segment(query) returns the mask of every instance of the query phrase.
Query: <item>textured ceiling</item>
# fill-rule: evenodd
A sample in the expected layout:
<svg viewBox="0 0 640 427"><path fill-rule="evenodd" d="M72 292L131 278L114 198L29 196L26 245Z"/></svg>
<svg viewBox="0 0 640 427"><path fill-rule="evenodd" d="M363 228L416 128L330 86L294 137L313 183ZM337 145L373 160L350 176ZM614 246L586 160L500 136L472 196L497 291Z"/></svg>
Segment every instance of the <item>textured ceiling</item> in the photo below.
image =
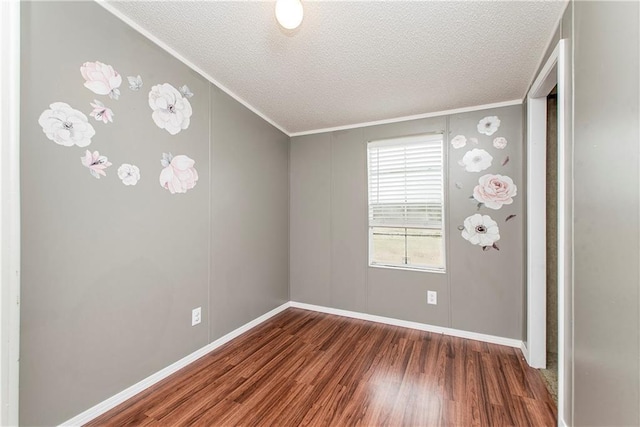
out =
<svg viewBox="0 0 640 427"><path fill-rule="evenodd" d="M523 97L566 4L562 1L511 2L479 1L348 2L344 1L317 2L303 1L305 15L301 26L292 33L280 29L275 20L273 2L136 2L110 2L111 6L200 68L288 133L294 133L519 99Z"/></svg>

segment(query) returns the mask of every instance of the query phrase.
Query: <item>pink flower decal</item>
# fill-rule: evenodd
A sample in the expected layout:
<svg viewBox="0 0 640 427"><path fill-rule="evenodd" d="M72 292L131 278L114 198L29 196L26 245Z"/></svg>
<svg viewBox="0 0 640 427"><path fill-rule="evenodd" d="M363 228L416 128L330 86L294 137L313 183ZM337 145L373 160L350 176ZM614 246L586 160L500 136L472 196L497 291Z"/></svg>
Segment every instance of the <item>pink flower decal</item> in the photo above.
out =
<svg viewBox="0 0 640 427"><path fill-rule="evenodd" d="M464 147L466 145L467 141L466 137L463 135L456 135L451 141L452 146L456 149Z"/></svg>
<svg viewBox="0 0 640 427"><path fill-rule="evenodd" d="M65 146L71 146L76 145L80 147L86 147L91 143L91 139L95 134L95 130L92 125L88 122L86 115L79 111L74 109L67 104L62 102L55 102L50 105L50 109L45 110L40 116L38 121L47 137L58 144Z"/></svg>
<svg viewBox="0 0 640 427"><path fill-rule="evenodd" d="M94 102L89 104L95 109L90 113L90 117L94 117L98 121L103 121L103 123L113 122L113 118L114 114L112 110L106 107L99 100L94 100Z"/></svg>
<svg viewBox="0 0 640 427"><path fill-rule="evenodd" d="M190 123L190 118L192 114L192 108L187 98L179 91L166 82L165 84L153 86L149 94L149 105L153 111L152 118L155 124L162 129L166 129L171 135L175 135L181 131L188 128Z"/></svg>
<svg viewBox="0 0 640 427"><path fill-rule="evenodd" d="M113 99L117 100L120 94L119 87L122 82L122 77L114 70L112 66L97 61L95 62L86 62L81 66L80 70L83 77L86 81L84 86L93 92L100 95L108 95Z"/></svg>
<svg viewBox="0 0 640 427"><path fill-rule="evenodd" d="M160 185L172 194L179 193L185 193L196 185L198 178L197 170L194 167L195 161L187 156L183 155L172 156L171 153L163 153L163 157L161 163L164 168L161 173L159 179Z"/></svg>
<svg viewBox="0 0 640 427"><path fill-rule="evenodd" d="M505 204L513 204L513 199L517 194L517 187L509 176L487 174L479 178L479 183L474 189L473 195L474 199L483 204L488 208L498 210Z"/></svg>
<svg viewBox="0 0 640 427"><path fill-rule="evenodd" d="M507 139L503 137L498 137L493 140L493 146L498 149L505 149L508 143Z"/></svg>
<svg viewBox="0 0 640 427"><path fill-rule="evenodd" d="M86 150L85 156L81 157L81 161L83 165L89 168L91 175L100 180L100 176L106 176L105 169L113 164L108 161L108 158L105 156L100 156L99 152L95 150L92 154L89 150Z"/></svg>

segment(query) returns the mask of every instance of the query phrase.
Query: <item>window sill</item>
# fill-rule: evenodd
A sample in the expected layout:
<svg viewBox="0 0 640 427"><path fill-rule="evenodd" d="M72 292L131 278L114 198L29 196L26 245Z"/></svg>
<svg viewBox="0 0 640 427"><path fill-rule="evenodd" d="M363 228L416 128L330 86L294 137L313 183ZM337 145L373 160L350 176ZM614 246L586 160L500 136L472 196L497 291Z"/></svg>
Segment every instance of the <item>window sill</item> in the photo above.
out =
<svg viewBox="0 0 640 427"><path fill-rule="evenodd" d="M446 269L432 268L406 267L392 265L376 264L369 264L368 267L372 268L385 269L400 270L416 272L432 273L441 274L446 274Z"/></svg>

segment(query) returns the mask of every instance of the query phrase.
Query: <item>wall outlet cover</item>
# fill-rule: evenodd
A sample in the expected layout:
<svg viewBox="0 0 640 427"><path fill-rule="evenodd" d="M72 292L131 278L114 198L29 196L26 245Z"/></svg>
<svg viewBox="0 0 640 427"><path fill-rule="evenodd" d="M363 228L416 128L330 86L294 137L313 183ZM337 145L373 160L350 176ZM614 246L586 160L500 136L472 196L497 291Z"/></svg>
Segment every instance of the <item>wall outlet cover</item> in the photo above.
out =
<svg viewBox="0 0 640 427"><path fill-rule="evenodd" d="M200 323L201 323L201 307L199 307L192 310L192 326L194 326Z"/></svg>
<svg viewBox="0 0 640 427"><path fill-rule="evenodd" d="M437 305L437 292L435 291L428 291L427 294L427 303L433 305Z"/></svg>

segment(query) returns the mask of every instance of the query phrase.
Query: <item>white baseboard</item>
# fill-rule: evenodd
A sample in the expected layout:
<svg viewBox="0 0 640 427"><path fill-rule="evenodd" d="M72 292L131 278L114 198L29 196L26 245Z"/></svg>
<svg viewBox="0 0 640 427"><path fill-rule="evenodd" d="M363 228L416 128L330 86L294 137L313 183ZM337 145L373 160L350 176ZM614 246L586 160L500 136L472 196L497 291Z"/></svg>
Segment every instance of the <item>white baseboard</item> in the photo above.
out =
<svg viewBox="0 0 640 427"><path fill-rule="evenodd" d="M402 320L369 314L339 309L291 301L290 304L291 307L314 311L380 323L437 333L474 340L517 348L521 348L523 343L521 340L507 338L484 334L431 325L415 322Z"/></svg>
<svg viewBox="0 0 640 427"><path fill-rule="evenodd" d="M521 350L525 359L526 360L528 365L531 365L530 360L529 350L525 342L523 341L521 346Z"/></svg>
<svg viewBox="0 0 640 427"><path fill-rule="evenodd" d="M80 426L92 420L155 384L210 352L251 329L286 309L290 307L290 303L287 302L227 334L211 343L188 355L163 369L155 373L115 395L92 407L78 415L62 423L61 426Z"/></svg>

